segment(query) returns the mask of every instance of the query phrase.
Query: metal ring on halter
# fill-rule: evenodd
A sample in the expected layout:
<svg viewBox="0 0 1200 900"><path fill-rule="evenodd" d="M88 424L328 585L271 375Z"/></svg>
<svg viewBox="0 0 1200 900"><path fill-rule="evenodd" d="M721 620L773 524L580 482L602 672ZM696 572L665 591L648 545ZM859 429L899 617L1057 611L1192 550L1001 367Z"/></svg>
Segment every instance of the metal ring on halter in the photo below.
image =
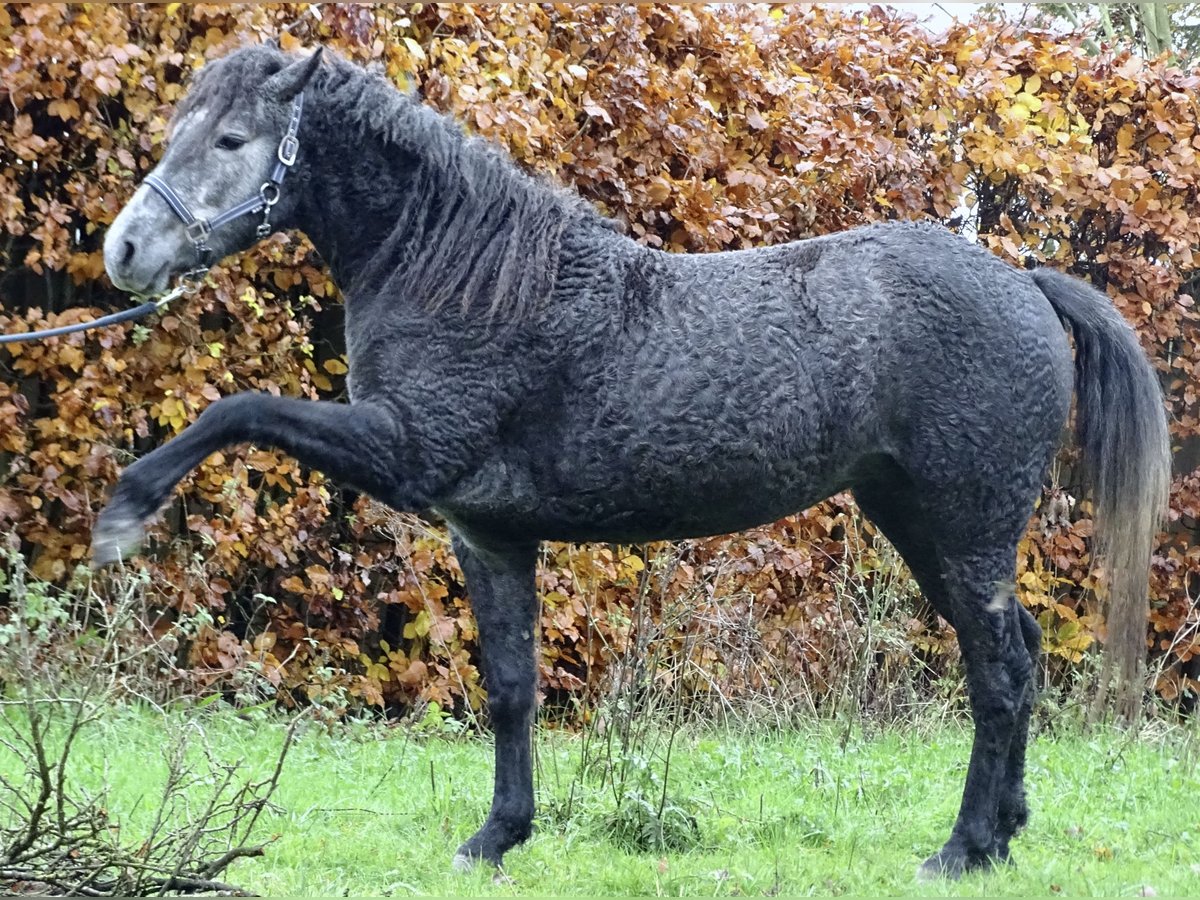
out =
<svg viewBox="0 0 1200 900"><path fill-rule="evenodd" d="M206 266L202 266L194 268L183 273L179 277L179 287L183 295L191 296L198 292L203 285L203 280L210 269Z"/></svg>

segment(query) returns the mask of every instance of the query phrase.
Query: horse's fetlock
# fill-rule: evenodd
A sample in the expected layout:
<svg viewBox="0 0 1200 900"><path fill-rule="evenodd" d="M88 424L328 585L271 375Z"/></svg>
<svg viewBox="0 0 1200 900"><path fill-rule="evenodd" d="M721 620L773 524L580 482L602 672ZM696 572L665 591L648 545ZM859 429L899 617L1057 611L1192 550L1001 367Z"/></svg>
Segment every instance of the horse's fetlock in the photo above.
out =
<svg viewBox="0 0 1200 900"><path fill-rule="evenodd" d="M969 860L989 857L995 844L996 832L995 825L989 821L977 819L960 824L960 828L955 830L959 839L959 844Z"/></svg>
<svg viewBox="0 0 1200 900"><path fill-rule="evenodd" d="M145 467L139 468L141 460L124 471L119 480L106 509L113 516L143 521L153 515L159 504L159 498L154 488L151 473Z"/></svg>
<svg viewBox="0 0 1200 900"><path fill-rule="evenodd" d="M512 722L531 717L536 703L536 693L532 684L506 684L502 686L488 683L487 687L488 691L488 711L493 722Z"/></svg>
<svg viewBox="0 0 1200 900"><path fill-rule="evenodd" d="M1002 802L1000 811L998 831L1011 836L1025 827L1029 818L1029 807L1023 795L1006 802Z"/></svg>

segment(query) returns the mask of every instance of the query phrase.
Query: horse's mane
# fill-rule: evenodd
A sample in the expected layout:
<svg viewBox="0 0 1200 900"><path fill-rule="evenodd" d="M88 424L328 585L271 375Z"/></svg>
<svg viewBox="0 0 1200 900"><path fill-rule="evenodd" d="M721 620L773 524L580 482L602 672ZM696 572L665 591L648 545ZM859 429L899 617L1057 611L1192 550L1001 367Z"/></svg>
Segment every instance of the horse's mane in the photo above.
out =
<svg viewBox="0 0 1200 900"><path fill-rule="evenodd" d="M455 120L422 103L414 92L402 92L380 72L368 70L327 51L308 93L327 119L364 137L370 135L410 155L417 163L394 198L394 227L367 271L353 274L354 280L387 290L390 286L434 309L455 301L468 310L493 318L512 319L525 317L553 287L560 238L566 224L585 218L607 221L578 195L522 171L506 152L482 137L467 135ZM259 46L238 51L201 76L206 102L228 103L223 97L263 81L293 58L270 46Z"/></svg>

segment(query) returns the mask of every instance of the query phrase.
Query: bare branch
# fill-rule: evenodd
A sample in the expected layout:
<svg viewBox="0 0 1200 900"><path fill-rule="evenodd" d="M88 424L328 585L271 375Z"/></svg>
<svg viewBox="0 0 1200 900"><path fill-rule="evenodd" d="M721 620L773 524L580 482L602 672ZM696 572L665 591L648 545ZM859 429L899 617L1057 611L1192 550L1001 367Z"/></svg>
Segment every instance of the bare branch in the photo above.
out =
<svg viewBox="0 0 1200 900"><path fill-rule="evenodd" d="M119 700L130 695L127 679L142 677L135 664L153 672L172 666L171 647L154 638L142 619L145 581L121 580L106 585L114 594L103 600L90 580L83 585L83 595L65 599L50 586L30 579L20 558L0 551L0 562L12 603L12 640L0 644L0 676L22 687L19 699L0 701L5 732L0 744L18 762L16 771L0 777L0 808L12 814L0 821L0 891L97 897L209 893L248 895L244 889L215 879L237 860L262 856L270 842L250 840L276 788L303 715L289 723L270 776L261 782L244 778L241 763L225 764L206 745L201 763L187 749L205 739L197 720L178 726L165 719L169 738L168 769L149 831L125 835L107 813L104 788L96 796L72 784L72 753L93 738L92 727Z"/></svg>

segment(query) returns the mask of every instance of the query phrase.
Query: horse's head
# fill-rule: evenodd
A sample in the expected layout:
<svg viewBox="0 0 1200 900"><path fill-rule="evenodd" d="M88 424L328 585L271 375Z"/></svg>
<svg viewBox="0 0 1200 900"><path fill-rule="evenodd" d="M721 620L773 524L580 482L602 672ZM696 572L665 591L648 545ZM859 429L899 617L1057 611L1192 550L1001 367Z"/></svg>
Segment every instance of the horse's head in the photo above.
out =
<svg viewBox="0 0 1200 900"><path fill-rule="evenodd" d="M173 275L208 265L255 242L268 228L266 212L276 221L285 220L296 199L279 183L295 158L303 92L320 61L320 52L298 59L266 45L239 50L202 68L174 115L166 153L110 227L104 243L105 267L115 286L142 294L164 290Z"/></svg>

